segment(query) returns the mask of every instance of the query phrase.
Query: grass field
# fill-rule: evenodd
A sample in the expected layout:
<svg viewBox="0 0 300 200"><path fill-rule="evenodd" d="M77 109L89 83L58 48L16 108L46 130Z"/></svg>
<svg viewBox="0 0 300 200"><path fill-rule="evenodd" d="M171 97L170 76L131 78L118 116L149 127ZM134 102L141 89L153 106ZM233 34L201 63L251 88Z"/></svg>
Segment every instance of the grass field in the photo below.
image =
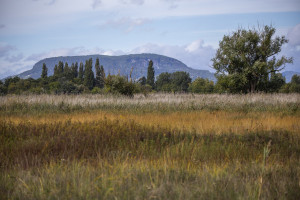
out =
<svg viewBox="0 0 300 200"><path fill-rule="evenodd" d="M118 96L92 95L66 95L8 96L0 97L0 198L5 199L300 199L300 95L294 94L214 95L170 94L152 94L146 97L137 95L133 98Z"/></svg>

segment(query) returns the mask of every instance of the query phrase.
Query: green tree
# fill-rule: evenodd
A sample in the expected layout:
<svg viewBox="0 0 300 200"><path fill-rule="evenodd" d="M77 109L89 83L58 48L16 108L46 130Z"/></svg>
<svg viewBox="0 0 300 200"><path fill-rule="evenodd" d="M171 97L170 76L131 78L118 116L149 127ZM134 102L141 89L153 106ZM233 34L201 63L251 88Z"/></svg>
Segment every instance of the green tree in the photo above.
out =
<svg viewBox="0 0 300 200"><path fill-rule="evenodd" d="M280 90L280 92L289 93L300 93L300 76L295 74L295 75L292 76L291 82L284 85L283 86Z"/></svg>
<svg viewBox="0 0 300 200"><path fill-rule="evenodd" d="M5 87L5 86L1 80L0 81L0 95L6 95L7 93L7 87Z"/></svg>
<svg viewBox="0 0 300 200"><path fill-rule="evenodd" d="M170 92L172 90L168 89L170 87L166 87L166 85L171 83L171 74L167 72L163 73L162 73L157 77L156 86L157 90L160 91L166 91Z"/></svg>
<svg viewBox="0 0 300 200"><path fill-rule="evenodd" d="M84 86L85 86L91 90L94 86L94 74L92 70L92 59L88 59L90 60L86 60L85 68L84 79Z"/></svg>
<svg viewBox="0 0 300 200"><path fill-rule="evenodd" d="M72 70L69 66L67 62L65 64L63 73L65 78L68 80L72 80L73 78L73 74Z"/></svg>
<svg viewBox="0 0 300 200"><path fill-rule="evenodd" d="M116 75L111 75L109 74L106 79L105 86L105 91L108 92L116 94L120 94L132 97L135 89L135 87L134 83L128 81L124 76Z"/></svg>
<svg viewBox="0 0 300 200"><path fill-rule="evenodd" d="M290 87L290 92L293 93L300 93L300 76L299 76L295 74L296 75L293 75L291 80Z"/></svg>
<svg viewBox="0 0 300 200"><path fill-rule="evenodd" d="M54 70L54 76L57 77L59 73L58 71L58 67L59 66L55 65Z"/></svg>
<svg viewBox="0 0 300 200"><path fill-rule="evenodd" d="M59 61L57 71L57 73L59 77L63 76L64 69L64 65L62 61Z"/></svg>
<svg viewBox="0 0 300 200"><path fill-rule="evenodd" d="M255 92L259 90L258 85L269 80L269 74L281 71L286 63L292 63L292 58L283 57L277 59L275 56L281 51L282 44L283 45L289 41L283 36L274 36L276 29L271 26L266 26L262 29L257 30L255 29L250 30L240 29L229 35L225 35L219 44L219 48L216 53L215 57L212 59L213 63L213 67L216 71L216 78L223 83L220 84L224 90L231 92Z"/></svg>
<svg viewBox="0 0 300 200"><path fill-rule="evenodd" d="M156 82L156 86L158 91L173 92L187 92L189 87L190 82L191 84L191 79L188 73L181 71L177 71L179 72L170 73L166 72L159 75Z"/></svg>
<svg viewBox="0 0 300 200"><path fill-rule="evenodd" d="M104 69L103 65L101 65L100 70L100 79L99 80L100 88L103 88L105 84L105 76L106 78Z"/></svg>
<svg viewBox="0 0 300 200"><path fill-rule="evenodd" d="M82 83L84 76L84 67L82 62L80 62L79 72L78 73L78 77Z"/></svg>
<svg viewBox="0 0 300 200"><path fill-rule="evenodd" d="M153 66L153 62L154 61L150 60L148 65L147 78L147 84L149 84L152 88L153 90L155 87L155 72Z"/></svg>
<svg viewBox="0 0 300 200"><path fill-rule="evenodd" d="M189 91L193 93L212 93L214 90L214 82L212 81L207 80L209 79L199 78L201 77L197 78L191 83L189 87Z"/></svg>
<svg viewBox="0 0 300 200"><path fill-rule="evenodd" d="M96 59L95 69L96 73L96 77L95 82L96 80L95 86L99 88L103 88L105 83L105 74L103 66L101 64L101 68L100 65L99 58Z"/></svg>
<svg viewBox="0 0 300 200"><path fill-rule="evenodd" d="M146 85L147 81L148 80L144 77L146 76L141 77L138 81L138 83L140 83L142 85Z"/></svg>
<svg viewBox="0 0 300 200"><path fill-rule="evenodd" d="M43 63L42 71L41 76L41 78L45 79L46 77L47 79L47 74L48 70L45 63Z"/></svg>
<svg viewBox="0 0 300 200"><path fill-rule="evenodd" d="M79 77L78 76L78 64L76 61L75 65L73 62L71 67L72 75L72 79Z"/></svg>
<svg viewBox="0 0 300 200"><path fill-rule="evenodd" d="M171 74L171 83L176 87L172 89L175 91L186 92L188 91L189 84L191 83L191 79L189 73L182 71L178 71Z"/></svg>
<svg viewBox="0 0 300 200"><path fill-rule="evenodd" d="M266 82L269 84L265 84L266 89L264 90L267 92L279 92L280 88L282 88L282 87L285 83L285 78L283 77L281 73L271 73L270 80Z"/></svg>

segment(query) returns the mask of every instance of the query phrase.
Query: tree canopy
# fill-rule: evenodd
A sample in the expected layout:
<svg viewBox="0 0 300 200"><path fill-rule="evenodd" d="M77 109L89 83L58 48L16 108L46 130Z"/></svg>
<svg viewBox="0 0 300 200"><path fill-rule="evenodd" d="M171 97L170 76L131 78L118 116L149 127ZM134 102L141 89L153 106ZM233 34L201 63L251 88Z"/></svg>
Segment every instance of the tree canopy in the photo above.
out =
<svg viewBox="0 0 300 200"><path fill-rule="evenodd" d="M229 35L225 35L219 44L219 48L216 53L215 57L212 59L213 63L213 67L216 71L216 76L222 87L229 92L255 92L261 90L260 86L265 85L270 81L270 74L279 72L283 69L286 63L292 63L292 58L290 58L283 56L279 58L275 56L281 51L282 46L289 41L283 36L274 36L276 29L271 26L265 26L262 28L247 30L241 28Z"/></svg>
<svg viewBox="0 0 300 200"><path fill-rule="evenodd" d="M170 73L166 72L159 75L156 82L156 86L158 91L173 92L187 92L189 87L190 82L191 84L191 79L189 74L185 72L181 71L177 71L179 72Z"/></svg>

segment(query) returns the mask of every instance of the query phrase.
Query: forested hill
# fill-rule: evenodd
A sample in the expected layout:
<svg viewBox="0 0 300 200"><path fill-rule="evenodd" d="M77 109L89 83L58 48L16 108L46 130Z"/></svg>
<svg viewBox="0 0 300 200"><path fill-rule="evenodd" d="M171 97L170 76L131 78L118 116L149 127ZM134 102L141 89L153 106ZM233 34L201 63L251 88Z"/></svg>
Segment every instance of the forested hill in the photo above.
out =
<svg viewBox="0 0 300 200"><path fill-rule="evenodd" d="M173 58L155 54L133 54L129 55L117 56L93 55L79 56L57 57L47 58L40 61L35 64L32 69L24 72L18 75L21 78L38 78L41 76L42 68L43 63L45 63L48 69L48 76L53 75L54 71L54 67L59 61L66 62L70 65L73 63L79 62L77 63L84 62L92 57L94 66L97 57L100 59L100 65L104 65L105 73L116 74L124 75L126 76L130 74L131 68L133 68L132 77L133 79L137 79L143 76L147 76L147 68L150 59L154 62L155 76L157 76L161 73L166 72L172 73L178 71L184 71L189 73L192 79L199 77L204 78L215 81L214 74L206 70L198 70L190 68L180 61Z"/></svg>

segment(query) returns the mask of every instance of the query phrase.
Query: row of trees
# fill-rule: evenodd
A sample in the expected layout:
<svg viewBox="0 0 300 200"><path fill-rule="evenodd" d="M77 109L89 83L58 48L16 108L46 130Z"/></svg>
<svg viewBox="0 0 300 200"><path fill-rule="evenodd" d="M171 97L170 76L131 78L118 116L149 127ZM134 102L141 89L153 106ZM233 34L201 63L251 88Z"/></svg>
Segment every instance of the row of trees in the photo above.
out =
<svg viewBox="0 0 300 200"><path fill-rule="evenodd" d="M46 65L44 63L42 69L41 78L37 79L21 79L18 77L9 78L4 81L4 83L0 81L0 94L10 94L33 93L39 94L43 93L64 94L95 93L108 93L121 94L131 96L135 93L140 93L147 94L152 91L173 92L211 93L221 93L228 92L229 87L232 92L238 85L228 86L227 79L223 79L219 78L216 84L208 79L198 78L192 81L188 73L180 71L172 73L162 73L155 79L155 73L152 60L149 63L147 77L143 77L136 81L131 80L131 74L129 78L119 75L105 75L104 67L100 64L99 59L96 59L95 68L95 75L92 69L93 67L93 62L91 58L84 63L86 64L80 63L78 68L78 63L74 63L69 67L68 63L59 62L54 68L54 75L48 77L48 70ZM266 92L280 92L289 93L296 92L300 93L300 76L294 75L291 82L286 84L284 79L280 73L271 75L269 83L260 87Z"/></svg>
<svg viewBox="0 0 300 200"><path fill-rule="evenodd" d="M300 92L300 76L293 76L291 83L286 84L283 76L279 72L284 68L286 63L292 63L294 59L283 56L281 57L276 56L281 50L282 45L289 41L283 36L274 36L276 29L271 26L266 26L261 29L254 29L250 30L240 29L229 35L225 35L220 43L213 61L213 67L216 71L215 75L217 79L216 84L206 79L198 78L192 82L188 72L161 73L155 80L155 73L152 60L148 66L147 77L142 77L137 81L133 81L130 73L130 80L124 76L116 75L111 75L105 76L104 69L97 58L95 65L95 76L92 69L93 65L92 59L86 60L85 65L81 62L78 70L78 63L74 63L69 67L68 63L59 62L54 68L54 76L47 77L47 67L44 63L41 78L37 80L29 79L23 80L17 77L6 79L4 83L0 82L0 94L29 92L36 93L79 93L86 92L99 93L103 92L110 93L118 93L131 96L135 93L141 92L146 94L151 91L178 92L209 93L217 92L220 93L243 93L266 92Z"/></svg>

